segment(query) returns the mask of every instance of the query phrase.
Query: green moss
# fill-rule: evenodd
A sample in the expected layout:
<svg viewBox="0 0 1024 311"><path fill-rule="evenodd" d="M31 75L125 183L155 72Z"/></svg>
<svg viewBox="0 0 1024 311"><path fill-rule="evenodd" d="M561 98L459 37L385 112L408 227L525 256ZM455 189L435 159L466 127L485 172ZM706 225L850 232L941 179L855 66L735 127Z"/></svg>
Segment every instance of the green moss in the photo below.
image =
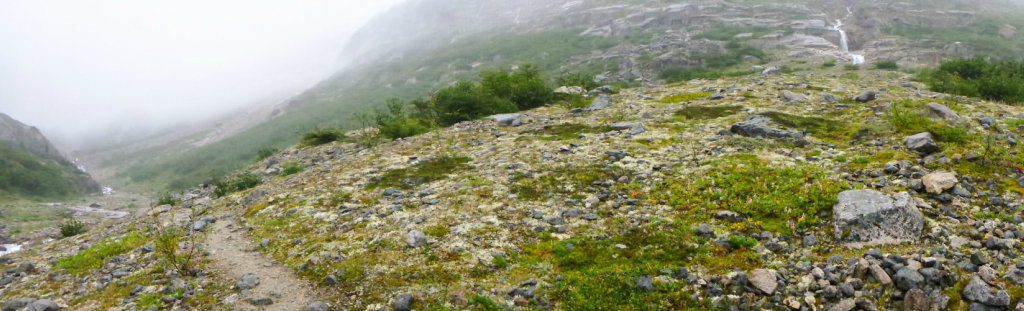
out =
<svg viewBox="0 0 1024 311"><path fill-rule="evenodd" d="M546 126L542 129L527 132L527 133L540 136L541 140L550 141L556 141L576 139L583 134L605 133L615 130L609 126L594 126L578 124L558 124L560 125Z"/></svg>
<svg viewBox="0 0 1024 311"><path fill-rule="evenodd" d="M148 241L147 237L137 231L133 231L122 237L101 242L72 256L61 258L54 265L54 267L69 273L77 275L86 273L92 270L99 269L106 260L140 247Z"/></svg>
<svg viewBox="0 0 1024 311"><path fill-rule="evenodd" d="M682 109L675 112L675 115L685 120L710 120L732 115L742 111L743 107L739 106L691 106Z"/></svg>
<svg viewBox="0 0 1024 311"><path fill-rule="evenodd" d="M660 102L665 103L675 103L686 102L706 98L713 94L710 92L696 92L692 93L688 93L676 94L665 97L660 100Z"/></svg>
<svg viewBox="0 0 1024 311"><path fill-rule="evenodd" d="M567 166L555 168L540 176L532 176L518 175L513 177L513 183L510 188L513 193L517 194L520 199L534 201L548 199L555 195L571 196L575 198L582 198L586 193L596 191L594 183L609 181L615 181L624 176L628 176L629 172L619 167L596 165L589 165L585 166Z"/></svg>
<svg viewBox="0 0 1024 311"><path fill-rule="evenodd" d="M671 181L652 192L653 198L663 200L698 219L708 219L716 210L730 210L750 217L755 225L773 231L782 232L791 229L790 224L798 228L809 228L820 224L835 202L837 194L845 189L845 185L837 181L828 179L821 168L808 164L780 167L772 166L766 161L748 153L723 158L708 164L713 168L693 179Z"/></svg>
<svg viewBox="0 0 1024 311"><path fill-rule="evenodd" d="M424 229L423 231L426 235L437 238L443 237L450 233L450 226L445 224L440 224L431 226Z"/></svg>
<svg viewBox="0 0 1024 311"><path fill-rule="evenodd" d="M390 187L406 189L411 189L417 186L446 178L450 174L464 169L468 167L467 163L471 161L470 158L458 156L442 156L437 158L421 162L407 168L392 170L375 179L367 185L367 189L372 189L384 187Z"/></svg>

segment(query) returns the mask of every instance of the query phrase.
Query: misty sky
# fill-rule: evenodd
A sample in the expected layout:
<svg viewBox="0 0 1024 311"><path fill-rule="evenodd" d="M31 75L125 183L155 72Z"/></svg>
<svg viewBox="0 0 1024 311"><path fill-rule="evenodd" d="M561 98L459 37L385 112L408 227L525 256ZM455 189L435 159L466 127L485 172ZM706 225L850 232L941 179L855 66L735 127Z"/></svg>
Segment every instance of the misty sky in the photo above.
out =
<svg viewBox="0 0 1024 311"><path fill-rule="evenodd" d="M249 103L298 92L337 69L340 52L349 36L361 25L401 0L177 0L171 1L135 0L0 0L0 111L42 129L51 135L71 139L118 127L161 124L223 113Z"/></svg>

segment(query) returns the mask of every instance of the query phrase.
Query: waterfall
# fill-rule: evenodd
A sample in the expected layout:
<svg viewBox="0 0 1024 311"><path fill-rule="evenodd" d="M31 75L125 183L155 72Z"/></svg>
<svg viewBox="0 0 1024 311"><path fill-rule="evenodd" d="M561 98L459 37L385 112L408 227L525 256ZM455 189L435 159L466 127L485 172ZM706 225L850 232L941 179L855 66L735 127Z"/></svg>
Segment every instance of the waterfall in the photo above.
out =
<svg viewBox="0 0 1024 311"><path fill-rule="evenodd" d="M843 23L842 19L837 19L835 24L832 28L840 34L840 48L843 53L851 60L852 64L857 65L865 63L865 58L863 55L851 53L849 49L848 38L847 33L842 29ZM848 14L843 19L850 17L853 13L851 9L847 8Z"/></svg>
<svg viewBox="0 0 1024 311"><path fill-rule="evenodd" d="M0 256L2 256L20 251L21 251L22 247L20 244L2 244L4 245L0 245L0 246L4 247L2 251L0 251Z"/></svg>

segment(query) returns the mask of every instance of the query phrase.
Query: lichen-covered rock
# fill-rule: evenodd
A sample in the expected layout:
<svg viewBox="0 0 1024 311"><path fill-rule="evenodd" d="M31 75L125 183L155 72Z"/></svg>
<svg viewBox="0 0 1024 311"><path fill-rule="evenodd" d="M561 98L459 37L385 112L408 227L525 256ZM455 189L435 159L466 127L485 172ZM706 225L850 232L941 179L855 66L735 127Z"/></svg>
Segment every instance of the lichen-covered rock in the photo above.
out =
<svg viewBox="0 0 1024 311"><path fill-rule="evenodd" d="M927 192L934 194L940 194L952 188L957 185L958 181L954 174L949 172L935 172L923 176L921 180Z"/></svg>
<svg viewBox="0 0 1024 311"><path fill-rule="evenodd" d="M798 131L779 129L775 123L770 118L760 115L755 115L742 122L734 124L731 128L731 132L737 134L749 137L772 138L786 138L799 139L803 137L802 133Z"/></svg>
<svg viewBox="0 0 1024 311"><path fill-rule="evenodd" d="M872 190L852 190L839 193L838 202L833 208L833 219L836 238L843 242L856 242L885 243L916 239L921 236L924 224L924 217L908 193L899 193L895 200L880 192Z"/></svg>
<svg viewBox="0 0 1024 311"><path fill-rule="evenodd" d="M934 153L940 150L939 145L934 140L932 136L929 132L925 132L917 134L905 138L904 143L906 145L907 149L926 155Z"/></svg>

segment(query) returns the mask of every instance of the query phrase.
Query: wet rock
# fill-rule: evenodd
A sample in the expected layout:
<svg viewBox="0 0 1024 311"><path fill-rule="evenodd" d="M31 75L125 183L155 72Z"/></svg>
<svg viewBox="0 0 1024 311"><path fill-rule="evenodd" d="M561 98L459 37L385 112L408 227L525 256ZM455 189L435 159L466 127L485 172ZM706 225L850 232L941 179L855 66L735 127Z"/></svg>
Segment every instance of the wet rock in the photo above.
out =
<svg viewBox="0 0 1024 311"><path fill-rule="evenodd" d="M413 298L412 294L402 294L396 297L393 303L392 308L393 311L408 311L412 310Z"/></svg>
<svg viewBox="0 0 1024 311"><path fill-rule="evenodd" d="M921 235L924 225L924 217L908 193L899 193L895 200L880 192L872 190L852 190L839 193L838 202L833 208L833 220L837 239L844 242L872 242L885 243L897 240L915 239Z"/></svg>
<svg viewBox="0 0 1024 311"><path fill-rule="evenodd" d="M416 248L427 244L427 239L426 235L422 232L418 230L411 230L406 234L405 241L409 247Z"/></svg>
<svg viewBox="0 0 1024 311"><path fill-rule="evenodd" d="M940 194L956 186L959 181L958 180L953 173L945 172L936 172L925 175L921 180L927 192L934 194Z"/></svg>
<svg viewBox="0 0 1024 311"><path fill-rule="evenodd" d="M939 146L934 140L932 136L929 132L925 132L917 134L905 138L904 143L908 149L920 153L918 154L928 155L936 152L940 150Z"/></svg>
<svg viewBox="0 0 1024 311"><path fill-rule="evenodd" d="M777 277L777 273L775 270L763 269L757 269L752 271L748 275L748 281L750 285L757 289L762 293L770 295L774 294L778 286Z"/></svg>

